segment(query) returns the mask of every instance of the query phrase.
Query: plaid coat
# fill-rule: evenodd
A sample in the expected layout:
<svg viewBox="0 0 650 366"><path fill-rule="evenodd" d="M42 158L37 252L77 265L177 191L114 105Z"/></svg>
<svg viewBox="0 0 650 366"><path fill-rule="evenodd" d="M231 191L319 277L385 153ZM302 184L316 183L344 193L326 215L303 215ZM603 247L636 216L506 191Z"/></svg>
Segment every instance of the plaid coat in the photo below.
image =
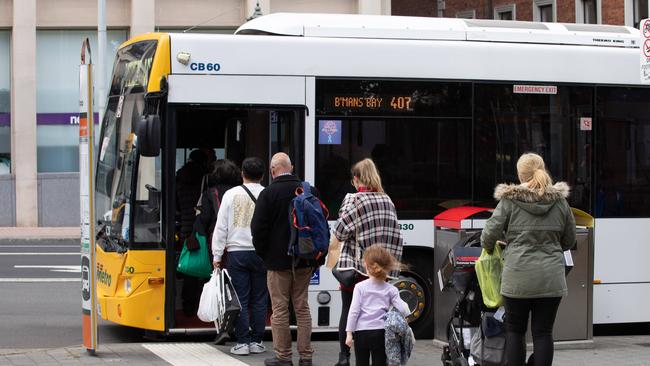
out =
<svg viewBox="0 0 650 366"><path fill-rule="evenodd" d="M367 276L363 263L363 253L366 248L374 244L382 244L399 262L401 259L403 246L403 242L400 231L395 206L387 194L375 192L361 192L346 195L339 211L339 217L334 226L334 234L342 243L341 254L336 267L340 270L355 270L360 273ZM399 271L395 270L388 275L395 278L399 275Z"/></svg>

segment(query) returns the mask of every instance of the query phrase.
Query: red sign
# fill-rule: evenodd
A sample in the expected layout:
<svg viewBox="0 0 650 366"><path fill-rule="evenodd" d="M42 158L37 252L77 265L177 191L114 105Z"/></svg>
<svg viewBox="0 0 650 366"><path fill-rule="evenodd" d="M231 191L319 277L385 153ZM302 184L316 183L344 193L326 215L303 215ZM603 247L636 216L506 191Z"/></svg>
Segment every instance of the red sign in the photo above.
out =
<svg viewBox="0 0 650 366"><path fill-rule="evenodd" d="M592 118L588 117L584 117L580 118L580 130L583 131L591 131L592 129Z"/></svg>
<svg viewBox="0 0 650 366"><path fill-rule="evenodd" d="M554 95L557 94L557 86L551 85L513 85L513 92L517 94L550 94Z"/></svg>
<svg viewBox="0 0 650 366"><path fill-rule="evenodd" d="M642 27L642 33L645 38L650 38L650 19L646 19L643 24Z"/></svg>
<svg viewBox="0 0 650 366"><path fill-rule="evenodd" d="M644 42L643 47L643 52L645 57L650 58L650 39L646 39Z"/></svg>

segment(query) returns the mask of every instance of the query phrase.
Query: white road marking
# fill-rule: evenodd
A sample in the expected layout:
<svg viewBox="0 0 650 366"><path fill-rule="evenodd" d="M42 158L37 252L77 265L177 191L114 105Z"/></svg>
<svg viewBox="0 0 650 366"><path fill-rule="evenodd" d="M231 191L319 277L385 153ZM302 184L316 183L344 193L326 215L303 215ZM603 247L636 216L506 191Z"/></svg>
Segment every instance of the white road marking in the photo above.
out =
<svg viewBox="0 0 650 366"><path fill-rule="evenodd" d="M0 256L27 256L31 255L36 256L65 256L80 255L80 252L54 252L50 253L30 252L14 252L16 253L8 252L0 252Z"/></svg>
<svg viewBox="0 0 650 366"><path fill-rule="evenodd" d="M226 366L249 366L235 358L230 356L211 346L203 343L147 343L142 346L170 364L178 366L203 365Z"/></svg>
<svg viewBox="0 0 650 366"><path fill-rule="evenodd" d="M29 283L50 282L78 282L82 279L78 278L0 278L0 283Z"/></svg>
<svg viewBox="0 0 650 366"><path fill-rule="evenodd" d="M36 269L48 269L52 272L75 273L81 273L81 265L14 265L14 268L19 269L19 268Z"/></svg>

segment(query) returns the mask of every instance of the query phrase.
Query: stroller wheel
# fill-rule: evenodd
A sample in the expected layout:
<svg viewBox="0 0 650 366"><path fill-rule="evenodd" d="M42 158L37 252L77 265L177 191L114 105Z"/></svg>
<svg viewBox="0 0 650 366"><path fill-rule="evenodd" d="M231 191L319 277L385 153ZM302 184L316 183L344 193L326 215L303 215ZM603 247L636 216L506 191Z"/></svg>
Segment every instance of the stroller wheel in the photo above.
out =
<svg viewBox="0 0 650 366"><path fill-rule="evenodd" d="M468 360L463 357L459 357L454 360L453 366L469 366Z"/></svg>

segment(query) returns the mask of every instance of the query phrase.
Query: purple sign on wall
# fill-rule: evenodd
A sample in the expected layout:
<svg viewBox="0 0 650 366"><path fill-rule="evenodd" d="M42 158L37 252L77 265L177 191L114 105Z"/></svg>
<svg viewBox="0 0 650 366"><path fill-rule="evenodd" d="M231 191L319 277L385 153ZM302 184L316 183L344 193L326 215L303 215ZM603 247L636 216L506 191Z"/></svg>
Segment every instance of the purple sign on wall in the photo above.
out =
<svg viewBox="0 0 650 366"><path fill-rule="evenodd" d="M37 113L37 125L79 125L79 112L75 113ZM94 112L94 120L95 124L98 124L99 114Z"/></svg>
<svg viewBox="0 0 650 366"><path fill-rule="evenodd" d="M341 120L319 120L319 135L318 144L341 144L341 137L342 133L341 128Z"/></svg>
<svg viewBox="0 0 650 366"><path fill-rule="evenodd" d="M75 126L79 124L79 112L75 113L38 113L36 118L37 120L37 125L71 125ZM11 122L11 117L10 113L0 113L0 126L10 126ZM95 124L99 124L99 114L94 112L94 120Z"/></svg>

